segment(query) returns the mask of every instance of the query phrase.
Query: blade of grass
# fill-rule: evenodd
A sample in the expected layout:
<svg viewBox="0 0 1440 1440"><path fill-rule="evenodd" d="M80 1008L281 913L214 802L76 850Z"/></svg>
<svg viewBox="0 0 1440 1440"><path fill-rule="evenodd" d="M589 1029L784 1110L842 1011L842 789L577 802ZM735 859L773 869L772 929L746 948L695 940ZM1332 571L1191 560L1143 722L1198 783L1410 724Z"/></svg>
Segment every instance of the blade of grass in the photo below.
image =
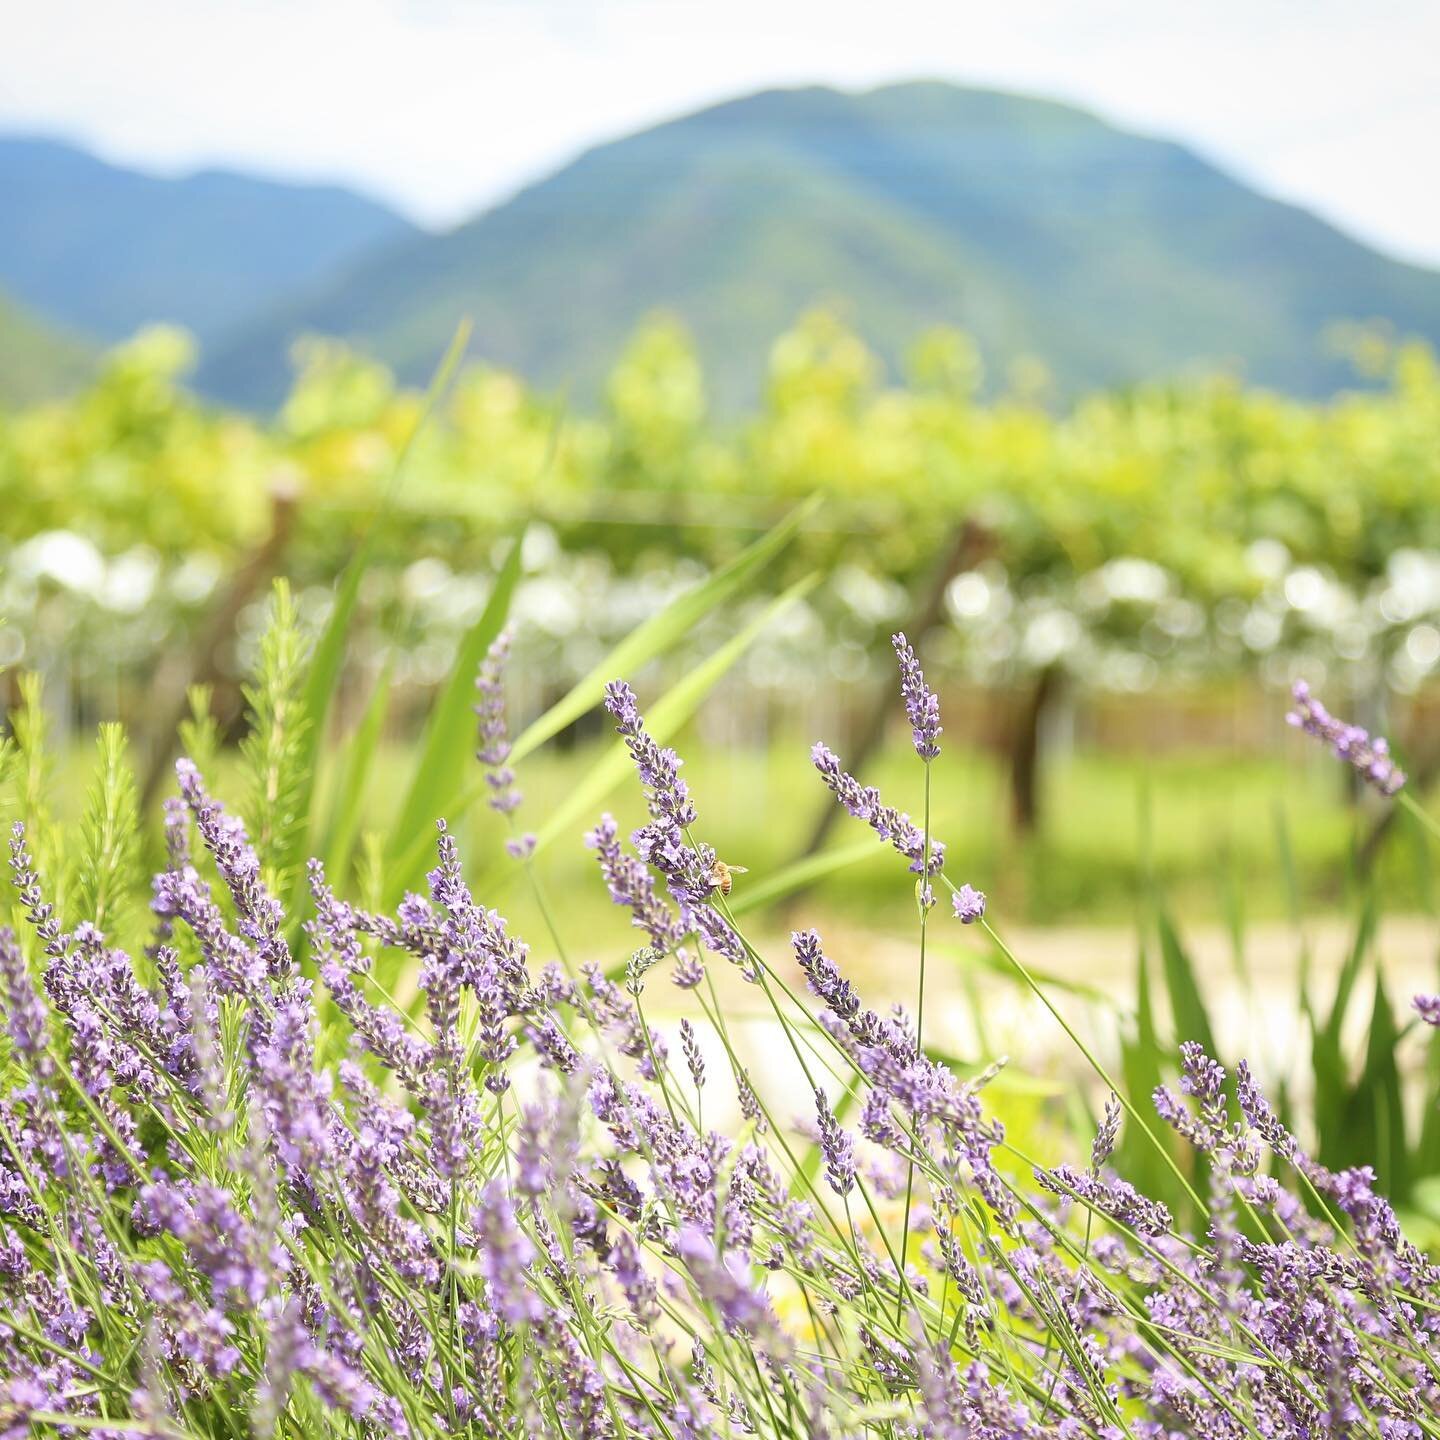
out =
<svg viewBox="0 0 1440 1440"><path fill-rule="evenodd" d="M703 582L684 593L621 640L584 678L517 737L511 751L512 764L529 754L601 701L606 682L621 675L631 675L682 640L702 618L736 595L780 553L819 504L819 496L812 496L795 508L771 530Z"/></svg>
<svg viewBox="0 0 1440 1440"><path fill-rule="evenodd" d="M1352 946L1342 968L1329 1014L1322 1025L1312 1020L1313 1119L1316 1133L1320 1140L1320 1160L1329 1166L1342 1156L1347 1142L1346 1128L1351 1086L1342 1046L1344 1026L1353 992L1373 939L1376 921L1376 908L1373 891L1365 897ZM1369 1124L1368 1115L1362 1123Z"/></svg>
<svg viewBox="0 0 1440 1440"><path fill-rule="evenodd" d="M510 761L513 765L602 699L605 681L627 673L661 655L684 639L698 621L731 598L778 553L819 502L812 496L717 575L684 594L617 644L591 673L518 736L511 748ZM407 845L394 868L407 881L414 879L428 854L430 842L422 812L420 829L409 829ZM478 782L452 796L443 808L446 820L454 826L488 790L484 782Z"/></svg>
<svg viewBox="0 0 1440 1440"><path fill-rule="evenodd" d="M1382 966L1376 966L1374 997L1366 1060L1360 1083L1366 1114L1353 1132L1361 1142L1362 1153L1356 1163L1373 1162L1385 1191L1395 1202L1404 1203L1410 1181L1402 1086L1395 1055L1399 1034L1384 983Z"/></svg>
<svg viewBox="0 0 1440 1440"><path fill-rule="evenodd" d="M367 571L380 525L407 467L417 441L454 378L469 339L470 323L462 320L432 376L415 423L397 455L384 488L366 522L361 540L341 575L329 617L309 657L305 684L301 693L301 728L299 741L300 791L296 798L298 815L311 816L317 763L326 734L333 697L337 691L361 584ZM305 888L304 858L313 852L316 837L312 832L313 821L299 827L285 867L294 874L289 911L298 926Z"/></svg>
<svg viewBox="0 0 1440 1440"><path fill-rule="evenodd" d="M327 874L333 884L341 887L345 883L360 823L367 778L389 708L392 666L388 660L377 680L360 723L348 744L343 769L337 784L323 848Z"/></svg>
<svg viewBox="0 0 1440 1440"><path fill-rule="evenodd" d="M856 863L882 855L872 838L849 846L830 850L817 855L803 858L783 868L756 884L746 886L743 894L731 896L730 909L737 915L768 905Z"/></svg>
<svg viewBox="0 0 1440 1440"><path fill-rule="evenodd" d="M1156 921L1161 950L1162 970L1169 995L1177 1040L1199 1041L1208 1055L1219 1058L1209 1019L1194 972L1193 966L1164 905L1157 902Z"/></svg>
<svg viewBox="0 0 1440 1440"><path fill-rule="evenodd" d="M666 744L694 714L702 700L762 632L782 613L814 587L820 576L812 573L788 588L751 621L671 688L659 702L646 710L646 728L660 745ZM603 801L630 774L631 762L623 743L616 743L564 800L537 835L537 853Z"/></svg>
<svg viewBox="0 0 1440 1440"><path fill-rule="evenodd" d="M1149 1104L1151 1097L1164 1080L1161 1049L1155 1020L1149 957L1143 939L1137 950L1137 998L1133 1032L1121 1034L1121 1069L1128 1094L1136 1104ZM1144 1135L1134 1127L1126 1127L1119 1148L1119 1165L1125 1175L1135 1184L1144 1186L1145 1195L1172 1197L1183 1210L1188 1198L1173 1185L1167 1165L1162 1164ZM1164 1143L1175 1151L1167 1132Z"/></svg>
<svg viewBox="0 0 1440 1440"><path fill-rule="evenodd" d="M391 835L390 856L408 860L418 843L427 847L433 822L448 812L447 799L459 790L473 747L470 734L473 724L474 680L480 661L505 624L519 576L524 532L514 537L483 613L464 638L442 694L431 709L418 751L415 768ZM407 863L396 866L390 880L394 899L413 881L415 872Z"/></svg>

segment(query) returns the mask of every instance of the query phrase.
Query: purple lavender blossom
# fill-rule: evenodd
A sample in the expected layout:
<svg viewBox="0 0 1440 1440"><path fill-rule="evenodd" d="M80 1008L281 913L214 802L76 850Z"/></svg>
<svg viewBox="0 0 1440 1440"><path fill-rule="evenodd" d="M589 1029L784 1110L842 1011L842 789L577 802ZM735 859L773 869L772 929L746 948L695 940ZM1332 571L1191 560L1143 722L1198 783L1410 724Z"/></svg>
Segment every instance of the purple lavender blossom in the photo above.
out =
<svg viewBox="0 0 1440 1440"><path fill-rule="evenodd" d="M625 906L631 911L631 923L648 934L659 949L668 951L678 948L687 933L669 906L656 894L654 878L647 866L624 852L618 838L618 828L612 816L607 813L585 838L586 845L595 851L613 903Z"/></svg>
<svg viewBox="0 0 1440 1440"><path fill-rule="evenodd" d="M964 924L971 924L983 917L986 910L986 896L966 882L952 895L953 913Z"/></svg>
<svg viewBox="0 0 1440 1440"><path fill-rule="evenodd" d="M508 763L511 747L506 728L506 701L504 677L512 636L507 628L490 645L478 670L476 686L480 699L474 708L478 718L479 742L476 757L484 768L486 781L491 793L489 804L498 812L509 816L520 806L523 796L515 784L515 773Z"/></svg>
<svg viewBox="0 0 1440 1440"><path fill-rule="evenodd" d="M1414 1006L1424 1022L1432 1026L1440 1027L1440 995L1417 995L1414 1000Z"/></svg>
<svg viewBox="0 0 1440 1440"><path fill-rule="evenodd" d="M1164 1086L1157 1087L1152 1098L1158 1112L1162 1118L1202 1152L1212 1154L1225 1142L1228 1123L1228 1108L1223 1091L1226 1075L1224 1068L1206 1054L1199 1042L1190 1041L1181 1044L1181 1090L1198 1104L1198 1112L1194 1111Z"/></svg>
<svg viewBox="0 0 1440 1440"><path fill-rule="evenodd" d="M860 1010L859 997L853 986L823 952L821 938L816 930L792 932L791 940L797 962L806 975L809 988L841 1021L850 1022Z"/></svg>
<svg viewBox="0 0 1440 1440"><path fill-rule="evenodd" d="M674 750L657 744L645 728L634 692L623 680L607 683L605 704L634 761L640 781L646 791L652 818L661 829L655 838L658 842L681 846L680 832L695 822L696 813L685 781L678 775L683 762Z"/></svg>
<svg viewBox="0 0 1440 1440"><path fill-rule="evenodd" d="M769 1301L762 1291L757 1291L741 1271L741 1265L717 1254L713 1243L696 1225L683 1226L675 1240L675 1249L704 1300L714 1305L720 1314L727 1330L753 1333L761 1329L776 1329Z"/></svg>
<svg viewBox="0 0 1440 1440"><path fill-rule="evenodd" d="M703 1089L705 1082L705 1063L695 1031L689 1020L682 1017L680 1025L681 1044L693 1085L697 1091Z"/></svg>
<svg viewBox="0 0 1440 1440"><path fill-rule="evenodd" d="M942 732L938 697L927 686L916 652L902 631L890 637L899 662L902 697L912 729L913 743L917 755L928 763L940 754L938 738Z"/></svg>
<svg viewBox="0 0 1440 1440"><path fill-rule="evenodd" d="M27 835L24 823L18 820L13 823L10 845L10 865L15 889L27 916L43 943L45 954L55 960L63 957L71 938L62 930L53 905L45 900L39 876L27 846Z"/></svg>
<svg viewBox="0 0 1440 1440"><path fill-rule="evenodd" d="M1117 1179L1103 1179L1092 1173L1081 1172L1068 1165L1060 1165L1049 1171L1039 1168L1035 1170L1035 1178L1042 1187L1059 1195L1073 1195L1120 1224L1146 1236L1160 1236L1170 1231L1172 1221L1167 1208L1159 1202L1146 1199L1127 1182Z"/></svg>
<svg viewBox="0 0 1440 1440"><path fill-rule="evenodd" d="M659 746L645 728L633 690L621 679L607 683L605 706L616 722L616 728L630 753L646 795L651 820L631 837L643 862L661 871L680 910L680 923L685 934L695 933L706 948L741 967L749 980L759 979L742 941L722 914L709 901L716 890L716 855L705 845L692 846L685 833L697 815L679 771L683 762L673 749Z"/></svg>
<svg viewBox="0 0 1440 1440"><path fill-rule="evenodd" d="M7 1013L6 1028L19 1053L41 1078L47 1078L53 1066L46 1051L48 1028L45 1004L29 974L22 949L13 930L0 926L0 981Z"/></svg>
<svg viewBox="0 0 1440 1440"><path fill-rule="evenodd" d="M1115 1149L1119 1133L1123 1109L1118 1097L1112 1093L1107 1101L1104 1116L1092 1144L1091 1159L1092 1174L1098 1175Z"/></svg>
<svg viewBox="0 0 1440 1440"><path fill-rule="evenodd" d="M221 804L210 797L194 764L184 757L175 763L182 795L190 809L201 836L235 902L241 934L256 945L258 953L271 977L281 978L290 974L293 966L283 927L284 917L281 905L268 891L262 879L260 860L239 817L227 814Z"/></svg>
<svg viewBox="0 0 1440 1440"><path fill-rule="evenodd" d="M527 1272L535 1256L535 1246L519 1228L515 1212L502 1181L495 1180L486 1187L473 1217L475 1239L491 1305L511 1325L540 1320L545 1311L539 1297L531 1288Z"/></svg>
<svg viewBox="0 0 1440 1440"><path fill-rule="evenodd" d="M1372 737L1363 727L1346 723L1331 716L1319 699L1313 695L1305 681L1297 681L1293 688L1294 709L1286 715L1287 723L1327 743L1337 758L1352 766L1364 780L1385 796L1393 796L1405 785L1407 777L1395 764L1390 754L1388 743L1383 737Z"/></svg>
<svg viewBox="0 0 1440 1440"><path fill-rule="evenodd" d="M811 751L812 762L827 787L852 816L867 823L881 840L889 842L899 854L910 862L909 867L913 873L933 876L943 871L945 850L943 842L931 838L927 863L925 834L908 816L884 804L877 788L862 786L858 780L844 771L838 758L823 742L816 742Z"/></svg>
<svg viewBox="0 0 1440 1440"><path fill-rule="evenodd" d="M827 1180L836 1194L844 1197L854 1188L856 1174L853 1139L840 1124L829 1105L824 1091L817 1088L815 1097L820 1143L825 1162Z"/></svg>
<svg viewBox="0 0 1440 1440"><path fill-rule="evenodd" d="M672 974L672 983L679 989L695 989L705 981L705 972L703 962L700 956L687 948L679 953Z"/></svg>

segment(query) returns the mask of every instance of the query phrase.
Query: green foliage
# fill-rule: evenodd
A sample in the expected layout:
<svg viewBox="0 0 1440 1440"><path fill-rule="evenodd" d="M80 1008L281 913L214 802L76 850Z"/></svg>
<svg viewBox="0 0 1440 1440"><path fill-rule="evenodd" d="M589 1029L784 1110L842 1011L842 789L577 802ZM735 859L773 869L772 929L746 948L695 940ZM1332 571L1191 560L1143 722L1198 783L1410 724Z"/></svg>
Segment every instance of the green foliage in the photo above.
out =
<svg viewBox="0 0 1440 1440"><path fill-rule="evenodd" d="M123 926L128 904L143 884L140 869L140 826L135 778L127 758L127 740L122 726L111 721L100 726L95 780L88 797L80 829L80 853L76 892L77 913L90 919L102 932L114 933Z"/></svg>
<svg viewBox="0 0 1440 1440"><path fill-rule="evenodd" d="M1166 908L1162 904L1157 907L1156 921L1162 964L1162 971L1171 1003L1175 1034L1180 1040L1199 1042L1208 1055L1218 1055L1215 1039L1191 960L1181 942Z"/></svg>
<svg viewBox="0 0 1440 1440"><path fill-rule="evenodd" d="M71 1113L65 1117L88 1135L103 1137L135 1167L137 1184L149 1177L135 1154L147 1148L155 1156L180 1157L233 1205L235 1214L264 1238L247 1252L263 1269L269 1240L282 1247L291 1281L324 1297L327 1305L350 1305L344 1288L353 1273L379 1279L379 1293L415 1297L415 1324L426 1330L441 1381L458 1362L458 1348L446 1337L457 1296L480 1297L473 1246L462 1257L455 1248L457 1186L450 1187L450 1218L446 1221L443 1186L428 1185L414 1204L408 1196L402 1214L407 1234L428 1236L445 1260L435 1273L442 1277L416 1286L382 1258L372 1261L364 1226L351 1227L360 1207L375 1200L368 1191L355 1201L355 1214L314 1198L328 1181L318 1167L305 1187L272 1188L272 1170L263 1158L269 1114L257 1098L257 1089L271 1080L267 1066L285 1069L295 1059L271 1033L266 1047L256 1046L247 997L232 995L220 1007L212 1027L206 1010L205 979L197 980L190 952L191 1008L203 1018L192 1034L202 1074L200 1104L195 1093L161 1066L155 1071L162 1096L146 1095L145 1127L116 1144L110 1132L115 1107L130 1100L119 1085L92 1096L74 1075L60 1046L51 1080ZM859 1321L883 1329L887 1347L899 1354L927 1325L963 1355L994 1366L994 1372L1047 1412L1057 1392L1049 1368L1057 1352L1078 1367L1088 1361L1068 1323L1049 1324L1048 1315L1060 1315L1064 1298L1054 1288L1057 1271L1051 1266L1033 1266L1030 1230L1006 1237L995 1226L974 1185L974 1157L968 1171L956 1168L952 1153L938 1157L920 1151L927 1185L946 1200L940 1223L957 1225L970 1261L978 1259L977 1236L1002 1267L1023 1240L1027 1267L1008 1269L1009 1278L1027 1294L1030 1310L1018 1315L993 1305L982 1326L966 1331L966 1313L922 1246L906 1250L904 1236L911 1234L908 1201L901 1226L897 1197L873 1193L867 1176L859 1182L853 1209L842 1210L821 1188L825 1159L807 1141L791 1143L788 1117L766 1116L785 1188L816 1199L815 1215L835 1214L833 1254L841 1259L860 1243L874 1247L897 1232L901 1236L898 1252L930 1284L925 1302L903 1319L893 1320L913 1298L909 1282L892 1283L883 1262L858 1270L852 1296L858 1297L859 1311L842 1308L858 1302L835 1289L832 1327L816 1323L815 1334L828 1343L828 1330L850 1337ZM325 825L317 817L325 791L302 773L323 751L302 745L308 726L329 711L306 704L308 676L313 673L313 654L288 585L277 585L246 689L249 733L241 745L246 792L238 811L264 856L269 877L286 882L309 837L323 837L331 879L344 898L378 909L407 883L413 857L397 853L385 835L368 831L354 796L378 784L375 759L390 693L388 674L381 673L356 728L338 746L341 755ZM1147 1195L1167 1200L1176 1214L1204 1227L1201 1209L1190 1209L1188 1195L1195 1183L1172 1138L1138 1118L1150 1113L1149 1093L1172 1078L1173 1039L1209 1037L1212 998L1159 891L1157 845L1146 839L1143 895L1158 954L1147 954L1148 934L1141 946L1138 1002L1133 1015L1074 977L1024 967L993 928L994 914L977 931L985 953L938 939L934 958L966 966L971 980L988 982L997 975L1045 997L1053 1018L1080 1043L1081 1050L1108 1086L1112 1073L1135 1123L1126 1123L1119 1166ZM1313 1016L1316 1116L1321 1126L1317 1137L1326 1164L1377 1163L1387 1187L1399 1197L1423 1195L1424 1182L1432 1178L1407 1122L1408 1031L1397 1020L1377 963L1375 963L1378 904L1373 891L1361 892L1356 937L1323 1018L1309 996L1300 997ZM797 606L816 583L812 576L776 592L768 585L780 556L799 540L802 527L793 515L730 570L679 598L663 624L648 623L621 644L621 656L642 664L678 644L677 635L761 588L769 596L655 703L647 705L647 729L657 744L669 743L754 642L787 609ZM274 1432L284 1437L343 1433L348 1427L326 1408L320 1378L297 1380L287 1408L261 1384L276 1317L223 1293L223 1282L202 1278L203 1267L176 1265L181 1281L227 1308L238 1357L233 1383L221 1376L205 1402L189 1399L189 1392L175 1399L186 1435L239 1435L253 1401L259 1431L283 1413ZM153 937L149 916L140 920L144 889L134 859L140 828L122 732L108 725L101 733L99 770L84 811L68 914L87 919L101 916L128 930L133 953ZM56 1242L75 1246L74 1302L95 1313L93 1385L67 1398L77 1411L102 1396L104 1413L79 1418L108 1421L149 1399L141 1384L151 1361L133 1314L108 1302L88 1253L61 1225L69 1211L42 1214L35 1252L48 1254ZM403 1003L392 1019L396 1035L413 1026L425 1036L448 1024L456 1053L465 1056L458 1069L479 1097L489 1061L480 1064L468 1049L486 1038L470 1029L469 998L447 1014L433 1004L424 1018L408 1002L416 995L419 957L354 932L356 969L339 968L353 982L355 1013L373 1017L376 1012L359 1007L382 1001ZM837 1123L853 1130L863 1086L868 1083L860 1061L869 1044L851 1053L816 1020L810 998L785 993L793 976L770 962L736 929L737 942L763 967L756 991L772 1005L775 1045L789 1045L799 1063L822 1065L821 1080L833 1077L842 1081L832 1107ZM622 746L611 746L555 803L546 803L533 817L539 831L539 863L519 870L508 860L480 870L476 896L486 896L522 873L538 892L554 840L572 839L632 768ZM366 1375L385 1392L404 1397L405 1415L417 1435L453 1434L464 1429L444 1415L445 1395L455 1392L419 1382L400 1365L401 1339L383 1306L355 1352ZM1088 1143L1085 1097L1073 1083L1002 1076L1011 1113L1039 1117L1032 1125L1012 1126L996 1160L1028 1177L1028 1131L1049 1122L1067 1126L1067 1148L1082 1151ZM159 1254L178 1262L187 1252L180 1232L158 1239L136 1225L126 1196L120 1209L88 1165L81 1165L66 1202L104 1229L105 1237L125 1263ZM12 717L13 747L0 747L0 776L10 755L15 807L40 820L50 795L39 684L28 678L22 686L23 704ZM517 1116L522 1126L531 1122L517 1095L487 1092L483 1125L474 1153L467 1156L465 1218L471 1215L483 1182L504 1175ZM737 886L734 907L721 906L730 923L744 910L761 913L801 884L844 872L861 857L849 846L754 878L754 886ZM478 641L462 652L435 703L427 732L454 734L456 749L468 757L471 745L461 717L467 717ZM321 1083L311 1097L316 1117L389 1114L368 1090L371 1056L349 1069L337 1093ZM1115 1068L1097 1046L1091 1049L1048 998L1052 993L1102 1011L1105 1022L1118 1020L1122 1030L1121 1064ZM899 1433L891 1419L904 1421L892 1397L872 1398L873 1351L857 1346L855 1373L862 1376L852 1429ZM1114 1279L1124 1303L1137 1309L1137 1334L1144 1343L1188 1363L1193 1350L1169 1334L1170 1327L1150 1324L1142 1310L1144 1291L1132 1277ZM192 691L186 746L207 765L224 765L206 695ZM1129 1223L1099 1209L1076 1208L1086 1226L1082 1250L1078 1226L1071 1232L1061 1220L1052 1234L1056 1254L1083 1266L1090 1248L1090 1222L1124 1231ZM321 1010L314 1038L315 1054L327 1079L353 1034L332 1010ZM725 1058L740 1067L727 1027L748 1018L742 1005L729 1015L709 988L693 992L693 1001L724 1040ZM413 1165L428 1164L428 1144L409 1144L422 1132L398 1124L393 1132L404 1139L382 1172L403 1185ZM572 1336L609 1354L606 1325L615 1317L584 1302ZM1093 1388L1117 1429L1138 1412L1134 1396L1120 1386ZM725 1335L723 1327L702 1331L716 1367L732 1366L750 1344ZM989 1074L988 1056L952 1056L943 1048L931 1052L977 1088ZM678 1063L662 1068L657 1091L672 1114L685 1114L691 1093L670 1082L680 1075ZM244 933L246 900L219 883L211 885L219 915ZM1366 992L1367 967L1375 968L1368 1029L1357 1049L1345 1020ZM308 1035L302 1024L286 1041L300 1062L287 1072L310 1083ZM787 1268L785 1282L829 1286L834 1267ZM637 1032L613 1022L595 1036L595 1052L603 1060L618 1030L633 1051ZM803 1434L811 1429L801 1408L760 1433ZM529 754L538 763L538 747L558 731L553 709L537 721ZM604 1187L595 1187L608 1223L617 1235L634 1218L612 1211L614 1196ZM269 985L272 998L284 993L288 1002L309 995L309 982L298 971L286 976L284 992ZM502 1018L513 1022L517 1044L532 1044L528 1008ZM597 954L623 968L608 940L588 940L580 959ZM556 954L568 962L560 927L568 917L547 909ZM493 634L504 621L506 604L492 605L478 627ZM446 771L445 793L433 797L445 809L465 798ZM776 1392L763 1378L746 1392L757 1407ZM265 1272L260 1287L268 1298L284 1293L278 1273ZM1157 1263L1175 1264L1183 1246L1143 1252ZM1238 956L1244 954L1244 910L1233 912ZM891 1288L869 1313L864 1308L869 1288ZM567 695L558 704L560 715L584 714ZM418 1113L432 1103L433 1094L409 1095ZM274 1093L266 1098L277 1115L290 1097ZM1204 1294L1213 1271L1200 1270L1195 1293ZM554 1274L542 1264L536 1282L552 1288ZM186 930L177 942L188 951L201 942ZM415 926L417 952L430 942L424 926ZM509 581L497 573L491 594L504 594ZM448 765L437 744L421 756ZM196 855L208 879L214 872L211 856ZM1139 1384L1150 1372L1148 1364L1125 1378ZM1433 1107L1440 1095L1422 1089L1421 1103ZM291 924L313 914L307 899ZM381 1224L399 1217L377 1204ZM523 1227L532 1213L524 1208L513 1224ZM1163 1035L1167 1012L1178 1036ZM876 1017L866 1036L880 1034L883 1022ZM1284 1239L1280 1224L1262 1238ZM402 1084L387 1093L387 1101L406 1093ZM62 824L47 827L59 835L69 833ZM651 1243L639 1225L638 1245ZM1040 1289L1024 1291L1031 1275ZM528 988L516 1004L529 1006ZM1148 803L1141 824L1151 827ZM654 1255L668 1264L678 1254ZM324 1124L308 1132L314 1136L326 1131ZM559 1298L556 1289L546 1289L547 1298ZM478 1421L473 1433L489 1433ZM893 883L897 867L886 864ZM12 1064L8 1041L4 1065ZM623 1370L632 1381L639 1369ZM756 1132L741 1130L745 1142ZM512 566L516 550L502 564Z"/></svg>
<svg viewBox="0 0 1440 1440"><path fill-rule="evenodd" d="M429 851L435 822L447 811L458 819L464 808L452 804L460 789L470 749L476 671L486 652L503 630L520 571L523 536L517 536L511 543L505 562L499 569L484 612L465 637L442 694L430 712L416 755L413 777L401 807L392 842L391 857L407 857ZM407 865L396 864L395 884L408 886L415 878Z"/></svg>
<svg viewBox="0 0 1440 1440"><path fill-rule="evenodd" d="M943 609L935 653L947 670L1002 689L1057 664L1083 685L1132 691L1165 680L1194 683L1297 656L1415 688L1429 672L1430 631L1440 620L1425 576L1440 545L1440 461L1431 440L1440 410L1440 372L1424 350L1388 351L1385 388L1313 406L1214 380L1093 397L1057 417L1013 395L983 404L969 396L970 351L961 336L933 334L908 389L882 386L871 351L831 316L814 314L774 345L768 405L739 429L701 423L670 394L694 365L668 330L616 411L583 417L494 370L462 373L446 399L397 390L374 363L326 349L301 381L291 410L272 427L205 409L177 384L185 351L174 335L152 334L110 357L97 384L70 404L0 417L0 502L12 524L0 557L0 603L28 649L63 631L77 666L120 672L133 721L152 666L198 629L222 582L260 555L287 571L300 594L345 575L308 684L313 711L345 647L397 638L409 653L456 647L476 616L439 583L417 601L408 579L417 562L459 579L491 569L497 548L527 524L538 548L586 559L553 579L592 587L548 643L547 680L573 688L627 631L607 597L628 582L675 588L698 570L722 570L794 504L817 492L823 502L782 557L779 584L819 567L830 577L806 604L832 640L865 648L910 614L963 535L965 580ZM812 667L835 653L816 646Z"/></svg>
<svg viewBox="0 0 1440 1440"><path fill-rule="evenodd" d="M212 709L212 693L210 687L202 685L188 686L186 696L188 713L179 726L180 749L197 767L203 775L210 772L219 750L218 728Z"/></svg>
<svg viewBox="0 0 1440 1440"><path fill-rule="evenodd" d="M86 344L49 326L0 293L0 408L30 405L72 393L92 378L98 358Z"/></svg>
<svg viewBox="0 0 1440 1440"><path fill-rule="evenodd" d="M301 807L307 784L305 737L309 721L303 702L306 669L310 647L302 630L289 585L281 579L274 586L267 625L262 635L254 677L243 690L249 713L249 732L242 744L248 770L250 791L247 814L251 837L272 886L282 895L303 860L300 850L306 833L307 812Z"/></svg>

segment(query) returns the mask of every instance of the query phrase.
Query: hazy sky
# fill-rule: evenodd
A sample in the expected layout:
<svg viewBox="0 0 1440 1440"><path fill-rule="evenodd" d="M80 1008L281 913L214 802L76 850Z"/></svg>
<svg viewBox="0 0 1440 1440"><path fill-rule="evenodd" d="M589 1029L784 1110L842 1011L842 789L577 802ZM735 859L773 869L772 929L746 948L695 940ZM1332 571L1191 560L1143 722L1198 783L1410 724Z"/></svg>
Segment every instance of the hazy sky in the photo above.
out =
<svg viewBox="0 0 1440 1440"><path fill-rule="evenodd" d="M0 129L54 132L80 140L119 160L171 171L216 162L293 177L338 179L374 190L429 224L453 222L596 142L711 101L761 86L819 81L854 86L925 75L1071 98L1135 128L1182 139L1267 189L1299 201L1394 252L1440 264L1440 197L1433 143L1440 130L1440 0L743 0L0 0Z"/></svg>

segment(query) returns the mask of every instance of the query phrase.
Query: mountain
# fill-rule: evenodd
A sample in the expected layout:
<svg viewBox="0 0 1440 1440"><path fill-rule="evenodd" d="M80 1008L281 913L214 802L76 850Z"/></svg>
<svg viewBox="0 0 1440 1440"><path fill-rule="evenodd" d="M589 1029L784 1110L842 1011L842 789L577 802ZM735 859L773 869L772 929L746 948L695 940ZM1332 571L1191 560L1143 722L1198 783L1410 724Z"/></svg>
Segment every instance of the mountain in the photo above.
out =
<svg viewBox="0 0 1440 1440"><path fill-rule="evenodd" d="M82 340L52 329L22 307L0 294L0 408L25 406L79 387L95 372L97 356Z"/></svg>
<svg viewBox="0 0 1440 1440"><path fill-rule="evenodd" d="M582 399L592 398L629 333L653 309L673 311L691 328L722 407L754 399L772 340L812 303L841 300L843 313L893 367L919 332L940 323L964 327L978 340L994 378L1022 355L1044 359L1062 392L1218 366L1238 366L1250 380L1304 394L1323 394L1351 381L1350 368L1324 344L1332 322L1378 320L1440 342L1440 275L1381 256L1305 211L1257 193L1180 145L1134 135L1064 104L924 81L850 94L822 87L767 92L732 101L598 148L456 230L395 244L214 350L199 379L218 396L266 406L284 393L288 342L307 330L345 337L380 355L412 382L427 375L463 314L474 318L473 352Z"/></svg>
<svg viewBox="0 0 1440 1440"><path fill-rule="evenodd" d="M46 319L100 340L120 340L148 321L171 321L185 325L206 344L242 320L339 273L366 251L415 237L414 227L380 203L339 187L289 184L212 169L180 178L164 178L112 165L70 145L47 139L0 136L0 189L8 219L0 228L0 287Z"/></svg>

